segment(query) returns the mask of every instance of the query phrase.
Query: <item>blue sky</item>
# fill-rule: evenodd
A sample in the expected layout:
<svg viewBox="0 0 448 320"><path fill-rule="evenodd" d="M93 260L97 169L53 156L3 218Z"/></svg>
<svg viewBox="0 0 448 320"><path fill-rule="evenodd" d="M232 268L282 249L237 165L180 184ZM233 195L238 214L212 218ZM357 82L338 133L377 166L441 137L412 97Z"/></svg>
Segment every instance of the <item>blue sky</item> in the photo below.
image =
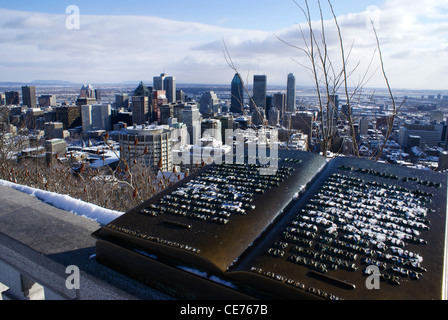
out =
<svg viewBox="0 0 448 320"><path fill-rule="evenodd" d="M224 1L210 0L120 1L116 0L102 1L71 0L67 1L32 1L28 0L8 1L0 0L0 81L64 80L85 83L96 83L149 80L162 72L174 75L179 83L230 83L234 73L226 63L223 53L225 41L234 62L239 70L250 83L253 74L266 74L269 84L285 85L288 72L294 73L298 85L312 85L307 69L309 62L303 52L281 42L279 38L298 47L304 48L298 25L306 29L303 16L293 0L230 0ZM371 72L367 86L384 87L385 83L380 72L376 43L369 21L375 19L388 77L392 87L447 90L448 60L448 0L332 0L333 5L343 32L344 42L347 49L353 43L350 59L350 66L360 65L349 81L354 86L366 71ZM326 0L321 0L327 34L328 50L336 68L341 57L337 32ZM66 7L74 4L80 9L80 29L70 30L66 27L67 18ZM317 0L309 0L313 18L319 18ZM372 65L368 71L368 64L373 55ZM305 0L295 0L303 6Z"/></svg>

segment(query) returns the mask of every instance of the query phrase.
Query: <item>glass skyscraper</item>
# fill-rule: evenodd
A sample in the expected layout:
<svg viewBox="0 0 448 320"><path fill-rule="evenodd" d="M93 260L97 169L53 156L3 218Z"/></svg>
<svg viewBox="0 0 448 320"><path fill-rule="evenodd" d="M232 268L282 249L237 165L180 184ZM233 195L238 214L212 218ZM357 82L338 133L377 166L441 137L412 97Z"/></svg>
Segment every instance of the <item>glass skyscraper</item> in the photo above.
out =
<svg viewBox="0 0 448 320"><path fill-rule="evenodd" d="M231 107L230 112L233 113L243 113L244 105L243 83L240 74L236 73L232 81L231 86Z"/></svg>
<svg viewBox="0 0 448 320"><path fill-rule="evenodd" d="M253 101L253 102L258 108L261 112L261 110L266 111L267 88L267 76L265 75L254 75ZM255 111L253 107L251 109L252 112Z"/></svg>
<svg viewBox="0 0 448 320"><path fill-rule="evenodd" d="M288 112L294 112L296 108L296 83L295 76L291 73L288 75L287 86L286 108L287 113Z"/></svg>

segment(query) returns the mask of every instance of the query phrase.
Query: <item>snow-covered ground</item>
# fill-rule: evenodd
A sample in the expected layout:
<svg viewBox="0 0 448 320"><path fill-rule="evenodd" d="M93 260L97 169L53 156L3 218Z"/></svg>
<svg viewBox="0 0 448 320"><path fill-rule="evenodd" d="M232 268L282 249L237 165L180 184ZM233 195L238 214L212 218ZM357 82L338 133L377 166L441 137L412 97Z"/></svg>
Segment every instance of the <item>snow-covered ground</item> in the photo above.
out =
<svg viewBox="0 0 448 320"><path fill-rule="evenodd" d="M123 214L123 212L119 212L107 209L73 198L69 196L41 190L9 182L4 180L0 180L0 185L12 188L35 197L42 201L55 207L92 220L96 221L101 225L105 225L114 220Z"/></svg>

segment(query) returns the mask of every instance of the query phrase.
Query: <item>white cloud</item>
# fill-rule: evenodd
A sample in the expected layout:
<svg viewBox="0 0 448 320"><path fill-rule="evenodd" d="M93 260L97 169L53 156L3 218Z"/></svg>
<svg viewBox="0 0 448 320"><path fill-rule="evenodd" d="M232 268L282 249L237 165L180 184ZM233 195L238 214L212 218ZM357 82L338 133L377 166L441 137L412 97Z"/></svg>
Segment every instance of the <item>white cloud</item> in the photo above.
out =
<svg viewBox="0 0 448 320"><path fill-rule="evenodd" d="M84 82L117 82L127 80L149 79L162 71L175 75L179 82L192 82L229 83L233 75L224 58L223 38L235 63L244 75L258 73L266 74L270 83L285 84L287 72L295 72L299 84L310 84L305 69L300 64L308 64L302 52L280 42L275 35L294 45L303 45L298 25L291 23L290 27L270 32L227 28L222 26L214 26L193 22L176 21L154 17L132 16L81 16L80 30L67 30L64 23L69 15L42 14L0 9L0 51L2 55L0 62L1 81L29 81L37 79L57 79ZM448 5L445 0L426 0L422 2L398 0L387 0L378 10L374 11L386 67L392 85L398 87L442 89L448 67ZM372 7L368 7L364 12L352 13L338 17L343 33L346 49L354 44L351 56L352 66L361 61L360 71L364 70L376 48L374 33L365 26L372 16ZM329 50L336 64L340 58L339 43L333 20L327 20L325 25ZM379 73L369 84L373 86L385 86ZM359 75L354 75L353 82L357 81ZM374 68L380 66L376 58ZM320 26L316 21L316 29Z"/></svg>

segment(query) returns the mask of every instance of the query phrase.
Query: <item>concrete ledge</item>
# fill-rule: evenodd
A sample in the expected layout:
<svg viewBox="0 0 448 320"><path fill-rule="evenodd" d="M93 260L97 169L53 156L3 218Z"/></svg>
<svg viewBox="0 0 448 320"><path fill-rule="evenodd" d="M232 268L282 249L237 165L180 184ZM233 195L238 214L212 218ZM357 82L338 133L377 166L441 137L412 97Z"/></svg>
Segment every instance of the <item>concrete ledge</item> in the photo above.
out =
<svg viewBox="0 0 448 320"><path fill-rule="evenodd" d="M100 227L97 222L81 217L46 204L33 197L7 187L0 186L0 281L10 289L3 293L5 299L30 299L29 295L30 289L37 290L33 285L33 281L43 288L45 300L127 300L142 299L149 300L156 299L169 300L170 297L97 263L95 258L95 240L90 234ZM67 266L76 266L80 272L80 285L78 290L66 288L66 280L71 274L66 272Z"/></svg>

